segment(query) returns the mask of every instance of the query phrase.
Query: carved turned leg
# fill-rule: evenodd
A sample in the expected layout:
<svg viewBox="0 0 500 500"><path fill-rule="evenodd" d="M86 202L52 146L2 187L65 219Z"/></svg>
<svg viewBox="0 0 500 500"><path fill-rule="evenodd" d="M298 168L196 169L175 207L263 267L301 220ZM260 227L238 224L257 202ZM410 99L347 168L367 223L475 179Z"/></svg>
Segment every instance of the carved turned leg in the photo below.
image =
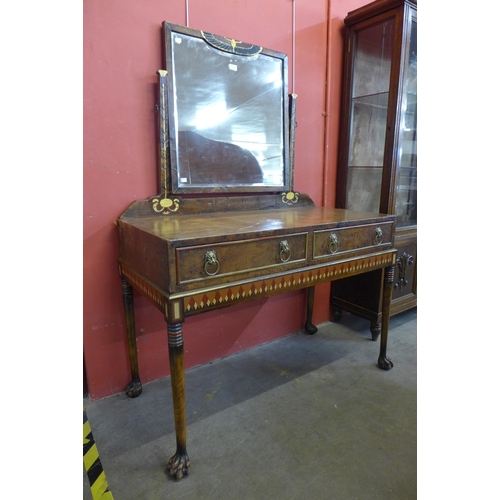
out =
<svg viewBox="0 0 500 500"><path fill-rule="evenodd" d="M305 325L305 329L306 333L311 335L316 333L318 329L315 325L312 324L312 319L314 300L314 295L315 287L313 286L307 288L307 316Z"/></svg>
<svg viewBox="0 0 500 500"><path fill-rule="evenodd" d="M125 312L125 318L130 362L132 381L126 386L126 395L132 398L139 396L142 391L142 385L139 377L138 360L136 339L134 306L133 293L133 287L124 279L122 279L122 293Z"/></svg>
<svg viewBox="0 0 500 500"><path fill-rule="evenodd" d="M390 314L390 306L392 298L392 294L394 278L394 266L391 266L384 269L383 303L382 304L382 316L381 335L380 352L378 360L378 365L381 369L390 370L394 365L391 359L387 357L386 352L387 348L388 330Z"/></svg>
<svg viewBox="0 0 500 500"><path fill-rule="evenodd" d="M182 323L176 323L172 324L168 323L168 339L171 383L172 391L174 413L177 447L175 455L170 458L167 465L167 470L168 474L180 480L189 473L190 464L186 449L186 419L185 396L184 369L184 351L183 344Z"/></svg>

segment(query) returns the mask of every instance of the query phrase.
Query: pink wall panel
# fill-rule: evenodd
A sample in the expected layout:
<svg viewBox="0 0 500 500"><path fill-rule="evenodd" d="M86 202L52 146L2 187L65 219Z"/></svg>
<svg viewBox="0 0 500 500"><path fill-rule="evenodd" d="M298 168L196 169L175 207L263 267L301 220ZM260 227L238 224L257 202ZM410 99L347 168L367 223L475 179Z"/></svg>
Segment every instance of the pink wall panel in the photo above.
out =
<svg viewBox="0 0 500 500"><path fill-rule="evenodd" d="M323 187L323 205L330 207L335 207L335 196L337 165L340 112L343 56L344 33L344 25L343 21L347 13L369 3L369 0L330 0L330 9L329 20L330 26L329 33L327 78L329 87L327 109L328 116L325 121L326 142L325 155L325 163L327 167L324 172Z"/></svg>
<svg viewBox="0 0 500 500"><path fill-rule="evenodd" d="M157 194L156 151L156 72L161 66L161 22L165 20L186 25L186 0L138 2L134 0L85 0L84 5L84 260L84 352L90 398L97 399L123 391L130 378L120 282L117 269L118 246L115 221L131 202ZM327 47L329 0L292 1L288 0L189 0L189 26L239 39L289 54L290 86L298 95L295 189L310 195L317 204L333 204L334 198L341 61L341 23L347 12L367 2L357 0L331 1L330 14L333 44L329 54ZM184 326L187 368L278 338L301 329L305 320L305 292L295 292L290 294L205 314L187 320ZM162 315L141 296L136 294L136 318L141 378L144 383L168 375L168 357L165 322ZM323 284L316 291L314 321L319 323L328 320L329 287ZM330 97L328 146L331 153L326 165L324 153L327 63L330 57L331 93ZM295 37L292 36L292 15L295 8ZM323 188L328 178L328 189Z"/></svg>

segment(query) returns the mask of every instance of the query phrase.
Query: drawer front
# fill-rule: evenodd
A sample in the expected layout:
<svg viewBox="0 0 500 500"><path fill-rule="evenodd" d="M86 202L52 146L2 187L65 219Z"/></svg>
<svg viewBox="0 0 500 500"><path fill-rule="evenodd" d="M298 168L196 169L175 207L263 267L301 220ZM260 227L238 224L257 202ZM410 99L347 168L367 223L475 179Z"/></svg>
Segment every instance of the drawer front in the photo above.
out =
<svg viewBox="0 0 500 500"><path fill-rule="evenodd" d="M314 238L313 257L316 259L339 255L354 252L371 251L375 248L391 245L392 239L393 223L385 223L373 224L356 227L336 228L329 230L314 231Z"/></svg>
<svg viewBox="0 0 500 500"><path fill-rule="evenodd" d="M275 267L292 266L306 259L307 241L307 233L301 233L268 238L263 238L241 241L192 247L176 248L177 279L178 285L194 281L227 276L236 274L256 272Z"/></svg>

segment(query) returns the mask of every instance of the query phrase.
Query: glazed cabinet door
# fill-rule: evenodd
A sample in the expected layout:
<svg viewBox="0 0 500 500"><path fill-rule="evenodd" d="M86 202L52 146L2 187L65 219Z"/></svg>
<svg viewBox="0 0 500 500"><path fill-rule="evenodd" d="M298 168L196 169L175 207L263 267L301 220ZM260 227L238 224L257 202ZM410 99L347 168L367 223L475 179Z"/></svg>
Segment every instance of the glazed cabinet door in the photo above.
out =
<svg viewBox="0 0 500 500"><path fill-rule="evenodd" d="M396 246L398 250L398 256L395 274L395 287L393 291L393 299L390 313L395 314L417 305L417 129L417 13L415 9L409 9L403 28L403 38L406 42L402 54L402 85L400 94L399 133L397 137L395 180L393 184L394 196L394 213L396 217Z"/></svg>
<svg viewBox="0 0 500 500"><path fill-rule="evenodd" d="M379 212L380 208L384 163L384 158L388 121L388 112L395 22L393 17L374 24L358 30L354 30L349 40L352 53L352 76L349 100L349 120L345 168L346 173L344 205L346 209Z"/></svg>
<svg viewBox="0 0 500 500"><path fill-rule="evenodd" d="M406 228L417 225L417 28L416 11L411 9L405 27L408 37L408 41L403 52L404 56L403 76L402 80L403 86L401 94L401 107L399 125L399 135L396 149L397 153L396 173L394 185L395 197L395 203L394 212L397 217L396 224L398 228Z"/></svg>

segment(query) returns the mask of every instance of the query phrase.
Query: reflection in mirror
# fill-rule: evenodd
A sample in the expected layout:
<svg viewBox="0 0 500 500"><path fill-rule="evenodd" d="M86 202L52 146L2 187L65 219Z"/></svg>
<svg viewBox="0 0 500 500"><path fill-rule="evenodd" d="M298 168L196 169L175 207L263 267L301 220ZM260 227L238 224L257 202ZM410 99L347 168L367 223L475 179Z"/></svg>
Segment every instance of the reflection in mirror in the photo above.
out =
<svg viewBox="0 0 500 500"><path fill-rule="evenodd" d="M286 56L257 47L251 55L242 55L215 48L203 37L213 36L198 31L185 29L164 22L165 29L169 86L170 157L173 192L252 191L275 191L287 188L288 176L288 152L286 67Z"/></svg>

